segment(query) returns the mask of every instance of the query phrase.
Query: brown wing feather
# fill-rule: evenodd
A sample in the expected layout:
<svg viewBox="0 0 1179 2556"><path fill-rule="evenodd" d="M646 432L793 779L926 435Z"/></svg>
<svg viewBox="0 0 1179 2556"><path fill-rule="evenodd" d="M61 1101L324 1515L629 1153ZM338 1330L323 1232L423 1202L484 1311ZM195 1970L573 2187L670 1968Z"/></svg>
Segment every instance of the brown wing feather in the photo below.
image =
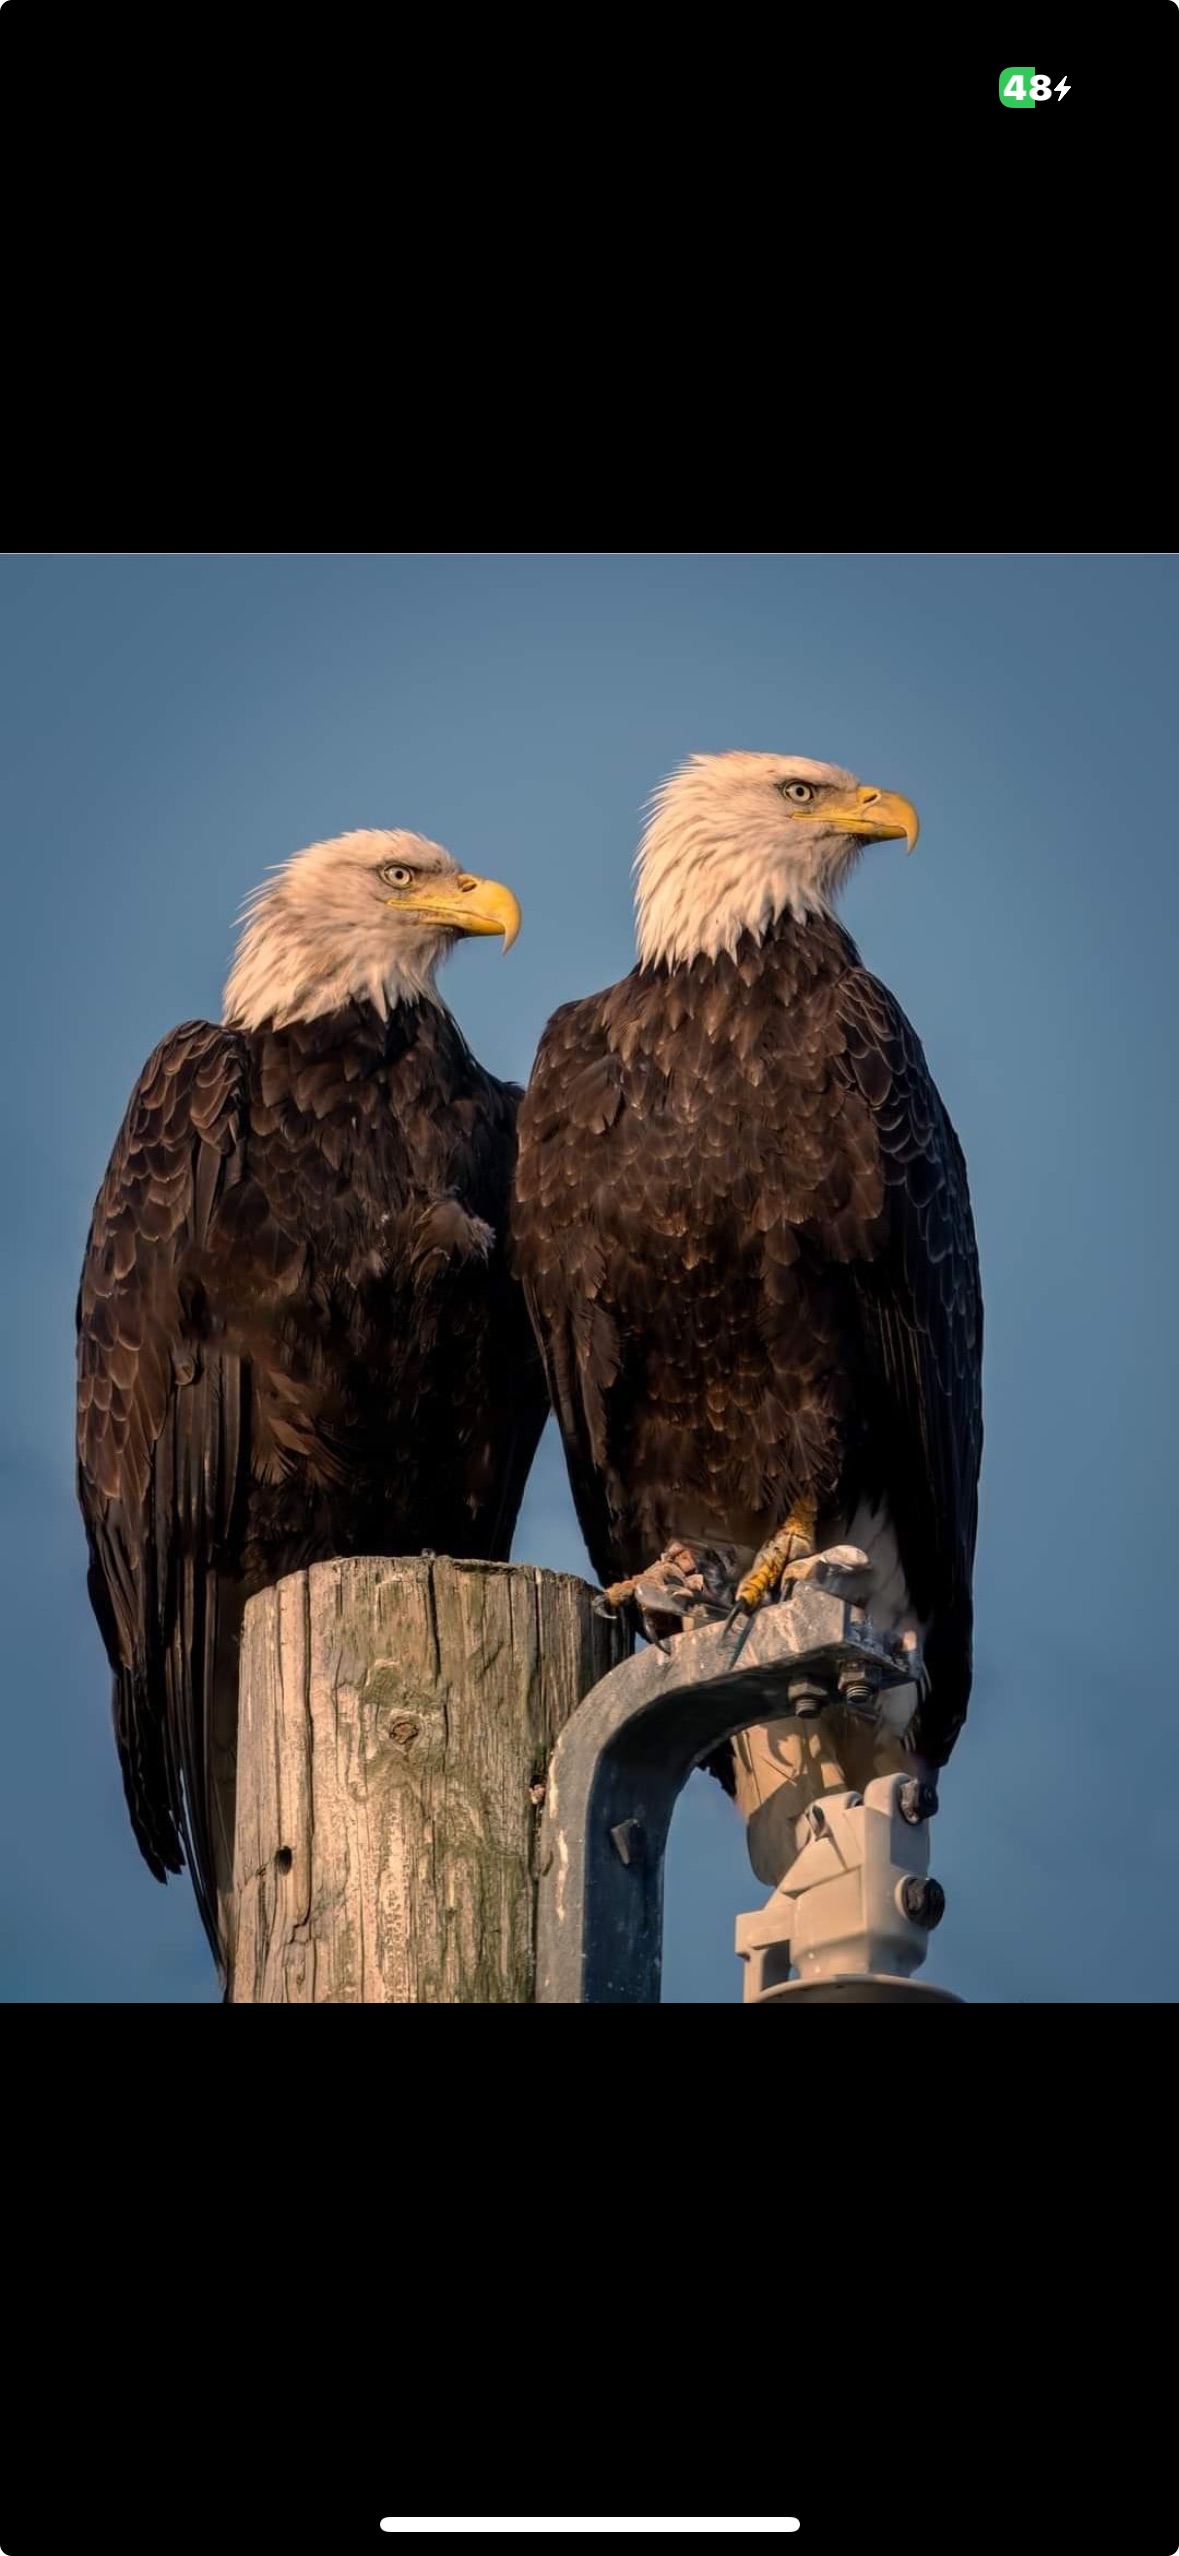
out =
<svg viewBox="0 0 1179 2556"><path fill-rule="evenodd" d="M870 1253L856 1254L850 1271L863 1345L869 1403L867 1438L876 1474L868 1489L886 1493L914 1606L932 1625L926 1653L930 1696L919 1720L919 1743L934 1764L945 1762L966 1713L971 1678L972 1584L983 1437L981 1390L984 1310L965 1158L915 1032L889 990L860 967L840 979L836 1012L842 1033L839 1073L867 1101L884 1181L884 1209Z"/></svg>
<svg viewBox="0 0 1179 2556"><path fill-rule="evenodd" d="M205 1927L216 1949L211 1759L216 1651L226 1632L216 1573L245 1484L242 1367L191 1335L185 1264L204 1248L214 1207L241 1174L243 1060L240 1040L220 1029L197 1021L178 1028L155 1049L132 1096L95 1208L84 1261L78 1304L78 1487L90 1552L89 1589L114 1674L114 1723L127 1801L141 1852L159 1879L187 1859Z"/></svg>
<svg viewBox="0 0 1179 2556"><path fill-rule="evenodd" d="M546 1027L520 1111L513 1223L514 1257L539 1345L552 1406L558 1420L577 1517L596 1574L602 1583L613 1577L618 1520L626 1500L609 1445L608 1396L618 1374L619 1344L614 1318L600 1298L606 1272L594 1210L594 1137L611 1127L610 1169L620 1184L641 1178L637 1141L642 1133L633 1117L620 1129L621 1073L619 1058L605 1049L601 996L559 1008Z"/></svg>

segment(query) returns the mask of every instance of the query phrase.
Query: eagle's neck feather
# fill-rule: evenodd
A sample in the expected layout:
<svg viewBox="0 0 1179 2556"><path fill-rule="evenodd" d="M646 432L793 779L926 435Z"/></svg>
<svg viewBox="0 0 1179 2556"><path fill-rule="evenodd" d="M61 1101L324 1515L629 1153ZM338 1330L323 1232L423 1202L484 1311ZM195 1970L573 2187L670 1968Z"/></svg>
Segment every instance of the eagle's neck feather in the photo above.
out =
<svg viewBox="0 0 1179 2556"><path fill-rule="evenodd" d="M370 1003L383 1020L395 1005L426 1003L444 1008L433 979L440 954L437 935L399 951L391 961L386 933L378 931L367 941L352 928L309 930L303 918L284 903L280 887L258 898L244 928L224 993L223 1025L252 1031L267 1023L277 1027L339 1011L352 1002Z"/></svg>
<svg viewBox="0 0 1179 2556"><path fill-rule="evenodd" d="M641 966L689 964L698 957L733 956L745 934L759 941L786 914L801 922L813 915L831 915L831 903L809 870L804 852L782 842L780 820L771 812L761 839L744 819L739 836L728 837L717 826L714 809L698 812L674 803L658 808L645 832L636 861L637 946Z"/></svg>

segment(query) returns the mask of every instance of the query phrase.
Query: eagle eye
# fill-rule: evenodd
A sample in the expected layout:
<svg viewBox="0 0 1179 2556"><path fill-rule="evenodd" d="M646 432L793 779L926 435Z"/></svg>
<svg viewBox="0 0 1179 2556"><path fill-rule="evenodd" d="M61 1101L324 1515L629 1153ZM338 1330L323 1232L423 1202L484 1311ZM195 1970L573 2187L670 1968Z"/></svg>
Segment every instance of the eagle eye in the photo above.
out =
<svg viewBox="0 0 1179 2556"><path fill-rule="evenodd" d="M815 794L812 786L797 779L780 783L781 795L797 804L806 804L813 800Z"/></svg>
<svg viewBox="0 0 1179 2556"><path fill-rule="evenodd" d="M383 867L380 874L385 884L398 889L405 889L411 884L414 874L411 869L402 864L394 864Z"/></svg>

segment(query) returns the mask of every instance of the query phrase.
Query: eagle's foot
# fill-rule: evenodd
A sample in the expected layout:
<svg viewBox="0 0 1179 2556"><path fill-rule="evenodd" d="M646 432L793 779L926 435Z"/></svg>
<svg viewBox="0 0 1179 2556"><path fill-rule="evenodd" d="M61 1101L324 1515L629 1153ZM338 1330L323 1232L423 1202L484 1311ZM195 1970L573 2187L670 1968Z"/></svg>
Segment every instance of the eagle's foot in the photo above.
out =
<svg viewBox="0 0 1179 2556"><path fill-rule="evenodd" d="M603 1616L611 1616L621 1613L633 1599L638 1588L640 1575L603 1587L594 1601L594 1611Z"/></svg>
<svg viewBox="0 0 1179 2556"><path fill-rule="evenodd" d="M806 1576L801 1566L818 1559L813 1550L818 1505L808 1497L797 1502L783 1526L763 1545L753 1564L738 1583L732 1619L751 1615L778 1593L787 1578Z"/></svg>
<svg viewBox="0 0 1179 2556"><path fill-rule="evenodd" d="M677 1540L669 1544L652 1563L634 1576L605 1587L596 1603L598 1612L613 1615L632 1607L645 1639L661 1645L667 1636L723 1614L731 1598L735 1560L733 1550Z"/></svg>
<svg viewBox="0 0 1179 2556"><path fill-rule="evenodd" d="M703 1580L696 1567L696 1556L685 1543L671 1543L649 1566L633 1576L603 1588L599 1604L600 1612L619 1613L630 1604L643 1614L652 1610L661 1615L680 1616L684 1609L693 1605L703 1590Z"/></svg>
<svg viewBox="0 0 1179 2556"><path fill-rule="evenodd" d="M756 1565L743 1583L727 1620L729 1627L738 1622L747 1622L766 1602L784 1600L794 1587L805 1580L817 1578L826 1583L853 1582L871 1573L870 1557L859 1547L842 1543L822 1551L788 1558L778 1574L776 1584L771 1581L762 1595L751 1598L745 1593L757 1569ZM861 1593L849 1585L837 1592L855 1603Z"/></svg>
<svg viewBox="0 0 1179 2556"><path fill-rule="evenodd" d="M861 1548L843 1543L816 1553L813 1547L816 1519L816 1503L807 1499L796 1504L784 1526L767 1541L737 1586L728 1626L747 1620L766 1603L784 1597L792 1586L806 1579L850 1580L871 1570L869 1557Z"/></svg>

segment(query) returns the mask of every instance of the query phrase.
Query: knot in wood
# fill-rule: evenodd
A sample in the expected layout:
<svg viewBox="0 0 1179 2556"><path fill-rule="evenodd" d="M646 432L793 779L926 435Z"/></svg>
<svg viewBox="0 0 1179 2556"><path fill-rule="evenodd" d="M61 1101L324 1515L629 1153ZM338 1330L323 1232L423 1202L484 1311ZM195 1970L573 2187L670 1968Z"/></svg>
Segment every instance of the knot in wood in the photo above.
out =
<svg viewBox="0 0 1179 2556"><path fill-rule="evenodd" d="M444 1685L432 1690L388 1658L374 1663L364 1680L361 1692L362 1719L367 1731L366 1751L371 1765L381 1761L390 1775L398 1768L413 1773L415 1783L433 1764L442 1762L446 1752L448 1691Z"/></svg>

